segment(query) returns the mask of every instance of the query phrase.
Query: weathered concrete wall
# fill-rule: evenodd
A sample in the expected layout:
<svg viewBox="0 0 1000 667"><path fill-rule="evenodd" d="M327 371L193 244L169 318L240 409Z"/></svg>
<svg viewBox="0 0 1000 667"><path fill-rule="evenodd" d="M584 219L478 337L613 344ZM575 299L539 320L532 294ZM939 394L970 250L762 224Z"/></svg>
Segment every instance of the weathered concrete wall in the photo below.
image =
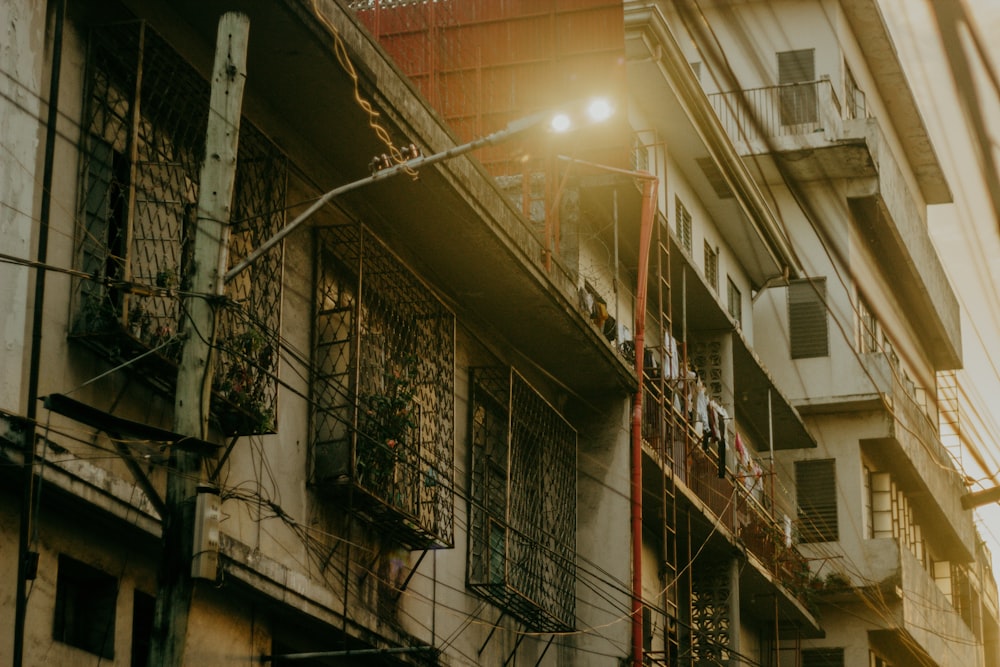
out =
<svg viewBox="0 0 1000 667"><path fill-rule="evenodd" d="M28 0L12 0L0 6L0 139L3 145L3 168L0 172L0 253L24 259L33 259L35 255L33 227L38 214L44 127L41 117L45 110L42 100L47 94L43 78L46 69L43 57L48 51L44 43L46 17L45 4ZM26 369L28 307L29 289L33 282L31 269L4 262L0 266L0 312L4 313L0 331L0 408L15 411L22 410L22 386Z"/></svg>

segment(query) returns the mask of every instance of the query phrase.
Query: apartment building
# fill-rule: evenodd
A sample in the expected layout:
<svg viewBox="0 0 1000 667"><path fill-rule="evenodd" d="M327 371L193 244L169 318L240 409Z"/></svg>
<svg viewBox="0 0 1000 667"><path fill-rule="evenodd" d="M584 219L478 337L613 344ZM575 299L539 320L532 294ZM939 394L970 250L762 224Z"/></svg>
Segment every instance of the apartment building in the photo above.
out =
<svg viewBox="0 0 1000 667"><path fill-rule="evenodd" d="M996 664L997 594L988 556L961 497L967 492L962 471L942 444L939 424L948 399L947 372L962 365L958 305L927 232L927 205L951 202L950 192L877 2L677 3L672 19L685 27L688 60L705 64L702 82L724 126L778 211L804 269L802 277L760 294L755 307L756 349L816 437L818 448L779 453L779 483L795 490L800 549L823 584L819 600L825 638L805 643L803 664L896 665Z"/></svg>
<svg viewBox="0 0 1000 667"><path fill-rule="evenodd" d="M18 664L144 664L166 628L183 648L179 664L856 665L995 664L996 588L961 497L964 490L935 433L934 373L958 365L957 306L920 224L925 204L947 199L947 188L924 138L895 119L920 120L912 100L878 87L895 72L871 71L878 34L838 41L865 26L871 3L712 3L707 25L737 44L786 9L802 21L820 7L836 28L817 62L851 61L864 113L842 112L817 133L803 120L777 138L740 126L732 91L779 85L748 66L738 87L717 83L691 13L655 3L333 2L329 0L32 3L25 0L0 9L14 48L2 49L3 194L5 339L0 448L6 476L1 557L18 592L0 607L7 628L0 649ZM213 297L214 331L200 331L190 319L202 175L218 17L233 8L245 12L250 25L223 294ZM382 180L376 175L406 156L437 154L532 116L610 90L615 119L559 138L541 129ZM164 570L188 572L188 563L165 562L163 518L188 515L192 533L218 535L193 549L187 625L155 619ZM177 371L191 337L215 349L208 430L177 434ZM836 67L795 85L796 114L829 113L845 81ZM197 492L174 507L168 487L193 455ZM324 192L367 179L308 215L302 215ZM825 358L814 337L821 319L829 323ZM849 322L855 347L835 335L834 322ZM825 256L829 236L844 243L845 256ZM905 269L904 294L889 288ZM778 182L785 162L801 170Z"/></svg>

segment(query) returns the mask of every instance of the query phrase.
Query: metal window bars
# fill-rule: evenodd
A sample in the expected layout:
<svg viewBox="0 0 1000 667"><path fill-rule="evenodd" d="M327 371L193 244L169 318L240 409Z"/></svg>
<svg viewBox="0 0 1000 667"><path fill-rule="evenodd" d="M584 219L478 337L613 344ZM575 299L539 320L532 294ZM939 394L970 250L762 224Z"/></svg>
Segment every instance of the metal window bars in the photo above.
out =
<svg viewBox="0 0 1000 667"><path fill-rule="evenodd" d="M388 248L360 223L317 228L317 282L312 390L313 483L318 488L349 496L351 510L401 543L414 549L453 546L454 384L455 317Z"/></svg>
<svg viewBox="0 0 1000 667"><path fill-rule="evenodd" d="M80 206L76 227L76 266L95 278L75 281L71 334L115 363L161 347L146 358L139 375L168 395L173 391L180 348L176 338L183 321L179 293L186 288L197 212L198 187L209 107L210 85L159 36L140 20L92 28L90 35L81 141ZM274 432L283 250L278 246L225 288L226 304L219 318L213 412L222 431L229 435ZM235 190L231 217L230 262L238 261L284 225L287 158L246 119L241 122ZM210 336L210 332L192 331L191 335Z"/></svg>
<svg viewBox="0 0 1000 667"><path fill-rule="evenodd" d="M576 431L513 368L474 368L472 380L472 468L468 584L472 589L537 632L571 631L575 625Z"/></svg>

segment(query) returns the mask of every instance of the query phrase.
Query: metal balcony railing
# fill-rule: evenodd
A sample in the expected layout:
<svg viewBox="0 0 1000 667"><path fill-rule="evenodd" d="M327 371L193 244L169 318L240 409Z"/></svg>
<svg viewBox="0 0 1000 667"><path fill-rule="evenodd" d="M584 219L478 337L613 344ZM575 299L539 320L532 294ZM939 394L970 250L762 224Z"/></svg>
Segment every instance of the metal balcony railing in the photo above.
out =
<svg viewBox="0 0 1000 667"><path fill-rule="evenodd" d="M843 110L829 78L813 81L710 94L709 99L726 132L738 148L755 152L764 152L773 138L805 135L826 130L830 131L844 119L866 113L863 104L848 105L847 111Z"/></svg>
<svg viewBox="0 0 1000 667"><path fill-rule="evenodd" d="M644 441L655 452L660 464L672 471L676 480L685 484L705 505L709 512L759 559L763 566L803 604L808 607L808 563L795 547L788 544L784 525L776 519L771 509L774 505L772 492L764 484L765 478L749 478L727 467L724 476L719 476L720 465L717 451L704 447L692 424L684 417L680 397L669 389L663 391L655 378L647 378L644 402L642 433Z"/></svg>

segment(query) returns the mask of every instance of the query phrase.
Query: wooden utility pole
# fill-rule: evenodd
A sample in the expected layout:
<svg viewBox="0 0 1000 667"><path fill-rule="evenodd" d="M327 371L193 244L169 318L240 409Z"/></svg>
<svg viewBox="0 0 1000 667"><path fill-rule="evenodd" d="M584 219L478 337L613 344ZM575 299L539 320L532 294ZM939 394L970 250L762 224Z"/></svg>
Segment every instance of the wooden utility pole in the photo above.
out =
<svg viewBox="0 0 1000 667"><path fill-rule="evenodd" d="M196 295L183 297L184 342L176 388L174 430L182 435L206 439L213 370L213 343L218 319L217 306L224 289L223 277L228 265L229 222L235 181L239 127L245 78L249 19L245 14L230 11L219 20L207 131L205 157L200 176L198 212L190 271L190 292ZM194 585L191 573L195 497L202 473L201 455L174 448L171 453L166 496L166 515L162 517L163 543L150 652L150 665L158 667L179 667L183 664L189 613Z"/></svg>

